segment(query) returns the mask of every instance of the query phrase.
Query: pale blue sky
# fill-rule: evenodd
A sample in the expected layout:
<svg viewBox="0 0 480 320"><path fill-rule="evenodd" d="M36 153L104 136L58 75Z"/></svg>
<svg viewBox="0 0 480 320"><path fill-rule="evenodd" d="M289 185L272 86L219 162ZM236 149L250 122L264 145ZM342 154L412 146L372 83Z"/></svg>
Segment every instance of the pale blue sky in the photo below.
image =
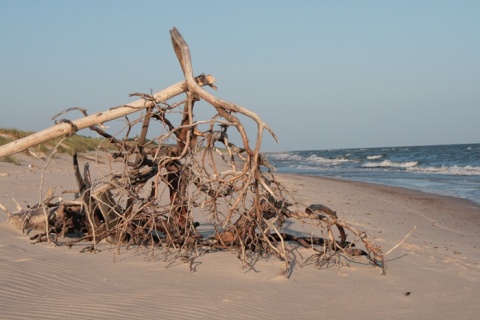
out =
<svg viewBox="0 0 480 320"><path fill-rule="evenodd" d="M0 127L13 127L38 131L51 125L50 117L68 107L81 106L93 113L131 101L128 93L157 91L183 78L171 46L169 31L173 26L178 28L190 46L195 74L208 73L217 77L218 96L244 106L260 115L278 133L280 144L265 135L263 151L464 143L480 142L480 1L210 1L85 0L81 1L0 0Z"/></svg>

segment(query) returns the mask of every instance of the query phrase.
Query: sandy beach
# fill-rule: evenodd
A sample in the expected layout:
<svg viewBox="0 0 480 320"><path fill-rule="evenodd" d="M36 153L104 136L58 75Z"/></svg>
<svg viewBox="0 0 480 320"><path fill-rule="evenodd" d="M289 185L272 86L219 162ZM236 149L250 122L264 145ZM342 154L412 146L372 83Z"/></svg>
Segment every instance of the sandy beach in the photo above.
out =
<svg viewBox="0 0 480 320"><path fill-rule="evenodd" d="M45 243L31 244L29 237L8 224L6 214L0 213L0 319L11 319L241 319L475 319L480 312L480 206L468 201L398 188L318 177L291 175L276 175L303 203L321 203L335 210L339 217L360 230L365 230L386 252L396 245L416 226L414 232L397 248L387 256L387 274L382 276L379 269L358 261L350 261L340 268L315 269L312 265L296 265L289 279L279 274L282 263L275 258L262 260L255 265L256 271L245 271L236 255L228 252L216 252L197 257L194 272L183 262L166 263L160 254L153 257L141 250L133 250L117 255L105 245L99 254L79 253L78 248L55 247ZM45 161L21 156L20 166L0 161L0 200L11 212L16 210L14 198L23 206L38 203L41 196L39 190ZM58 190L76 188L69 156L54 157L45 172L44 190L51 185Z"/></svg>

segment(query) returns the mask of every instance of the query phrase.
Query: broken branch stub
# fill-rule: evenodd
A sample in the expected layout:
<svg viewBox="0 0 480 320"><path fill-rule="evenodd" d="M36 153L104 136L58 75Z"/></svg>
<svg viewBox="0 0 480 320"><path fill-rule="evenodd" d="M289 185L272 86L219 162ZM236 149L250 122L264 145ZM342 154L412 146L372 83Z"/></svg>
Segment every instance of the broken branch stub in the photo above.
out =
<svg viewBox="0 0 480 320"><path fill-rule="evenodd" d="M315 261L315 267L341 266L342 257L366 256L371 263L385 270L382 250L371 241L365 232L359 231L340 219L334 211L322 205L310 205L299 203L273 174L266 158L260 154L263 132L267 131L276 139L275 132L254 113L245 108L218 98L204 90L193 75L189 47L176 28L171 33L173 47L185 76L182 90L186 91L186 100L170 105L153 102L131 126L137 123L142 126L141 136L133 141L130 136L130 126L125 137L112 139L107 133L101 132L118 150L104 150L106 158L120 163L121 168L92 181L87 166L83 178L74 154L74 172L78 185L79 197L72 201L49 202L45 205L49 208L47 232L39 236L40 241L50 233L54 235L79 234L83 235L63 243L73 246L82 241L90 242L92 251L97 252L99 242L103 240L110 242L120 250L134 245L177 249L177 256L191 262L200 255L213 250L236 250L245 268L253 268L256 260L267 255L277 256L284 266L283 271L288 275L298 257L294 254L296 246L306 247L310 256L304 263ZM12 223L33 229L31 222L38 212L30 209L9 216ZM217 112L210 119L200 120L195 118L195 103L202 99ZM256 139L253 146L242 123L236 114L241 114L257 123ZM153 126L162 133L148 141L146 135ZM232 131L241 138L238 146L228 139ZM157 101L154 97L144 95L147 101ZM181 119L176 126L174 119L179 113ZM347 242L348 232L352 232L354 238ZM26 216L31 224L24 222ZM172 250L165 250L167 256ZM365 249L357 248L356 243Z"/></svg>

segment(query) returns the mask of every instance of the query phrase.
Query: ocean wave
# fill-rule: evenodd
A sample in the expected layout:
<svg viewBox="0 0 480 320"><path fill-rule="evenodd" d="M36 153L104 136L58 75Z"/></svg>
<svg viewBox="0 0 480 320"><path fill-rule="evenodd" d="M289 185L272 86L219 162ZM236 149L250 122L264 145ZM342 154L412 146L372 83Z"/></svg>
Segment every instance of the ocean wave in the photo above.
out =
<svg viewBox="0 0 480 320"><path fill-rule="evenodd" d="M455 175L476 176L480 176L480 166L455 166L447 167L443 166L441 167L425 167L407 168L408 171L416 173L429 173L438 174Z"/></svg>
<svg viewBox="0 0 480 320"><path fill-rule="evenodd" d="M384 155L370 155L372 156L367 156L367 159L370 160L374 160L379 159L384 157Z"/></svg>
<svg viewBox="0 0 480 320"><path fill-rule="evenodd" d="M307 171L312 172L312 171L316 172L316 171L320 172L321 171L320 167L316 166L310 166L306 165L302 164L304 165L291 165L288 167L295 171Z"/></svg>
<svg viewBox="0 0 480 320"><path fill-rule="evenodd" d="M335 158L327 158L316 155L311 155L306 157L295 153L288 153L273 153L267 154L267 158L272 161L284 161L286 162L291 161L309 163L307 164L324 165L332 166L350 162L359 162L357 161L348 159L348 155Z"/></svg>
<svg viewBox="0 0 480 320"><path fill-rule="evenodd" d="M333 159L321 157L322 156L311 155L305 160L308 162L324 165L336 165L348 162L352 162L354 160L350 160L343 157L341 158L333 158Z"/></svg>
<svg viewBox="0 0 480 320"><path fill-rule="evenodd" d="M283 161L303 161L304 159L305 158L297 154L289 153L269 153L271 154L267 154L267 158L272 160Z"/></svg>
<svg viewBox="0 0 480 320"><path fill-rule="evenodd" d="M391 167L400 168L408 168L417 166L419 162L418 161L402 162L396 162L388 160L383 160L385 161L377 162L368 162L362 165L362 167L367 168L387 168Z"/></svg>

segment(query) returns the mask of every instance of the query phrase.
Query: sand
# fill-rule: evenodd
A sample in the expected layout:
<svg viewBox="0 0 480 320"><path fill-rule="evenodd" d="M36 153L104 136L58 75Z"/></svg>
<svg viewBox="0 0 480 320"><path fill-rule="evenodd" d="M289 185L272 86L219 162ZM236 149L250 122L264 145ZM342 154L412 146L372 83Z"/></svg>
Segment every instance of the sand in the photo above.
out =
<svg viewBox="0 0 480 320"><path fill-rule="evenodd" d="M351 261L340 268L316 269L311 265L296 264L289 280L279 274L283 263L275 259L262 260L255 265L256 271L246 271L233 253L215 252L197 258L194 271L181 262L170 264L162 260L161 255L151 258L142 251L131 250L118 256L106 248L99 254L79 253L78 248L55 247L47 244L31 244L29 238L7 223L7 216L0 212L0 319L165 319L169 318L200 319L471 319L480 317L480 206L465 200L428 194L410 190L363 183L307 176L278 175L300 201L307 203L321 203L337 211L338 216L360 230L365 230L386 251L398 244L415 225L415 231L400 246L387 256L387 276L380 276L380 270L362 262ZM15 211L14 196L22 206L37 203L40 198L39 189L45 161L22 157L21 166L0 161L0 202ZM55 186L57 190L76 188L69 157L61 156L52 160L46 171L44 187Z"/></svg>

